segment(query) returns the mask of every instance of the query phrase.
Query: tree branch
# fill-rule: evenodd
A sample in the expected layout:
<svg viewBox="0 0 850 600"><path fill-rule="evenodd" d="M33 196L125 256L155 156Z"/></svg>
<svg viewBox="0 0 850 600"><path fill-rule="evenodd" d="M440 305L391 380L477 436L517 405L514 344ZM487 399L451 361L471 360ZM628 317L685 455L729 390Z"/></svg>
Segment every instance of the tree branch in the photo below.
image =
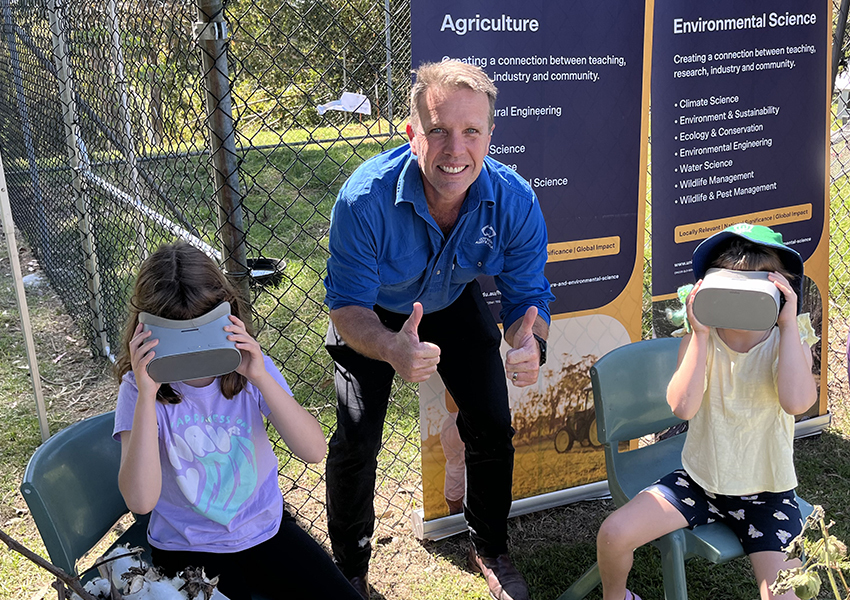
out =
<svg viewBox="0 0 850 600"><path fill-rule="evenodd" d="M83 600L98 600L83 588L78 578L67 574L61 569L30 550L0 529L0 541L4 542L10 550L14 551L22 555L40 567L46 570L60 580Z"/></svg>

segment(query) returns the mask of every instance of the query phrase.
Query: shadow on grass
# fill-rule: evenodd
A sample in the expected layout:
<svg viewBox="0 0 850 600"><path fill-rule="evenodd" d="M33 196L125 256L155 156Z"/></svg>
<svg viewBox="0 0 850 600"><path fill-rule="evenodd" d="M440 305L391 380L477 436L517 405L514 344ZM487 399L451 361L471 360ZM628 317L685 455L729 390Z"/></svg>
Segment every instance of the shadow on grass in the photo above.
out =
<svg viewBox="0 0 850 600"><path fill-rule="evenodd" d="M511 519L509 529L511 540L511 554L518 568L528 581L532 598L536 600L555 600L595 562L595 536L602 521L614 508L610 500L577 503ZM795 445L795 463L799 482L798 493L810 503L823 505L828 520L836 521L830 532L846 542L850 536L850 440L836 429L827 429L822 434L797 441ZM688 581L689 597L695 600L710 598L718 600L753 600L759 596L748 558L741 558L722 565L715 565L700 559L689 561L686 568ZM660 556L655 548L646 545L635 552L635 560L628 586L646 600L663 599L663 589ZM467 562L468 538L465 534L435 542L422 542L425 550L440 557L460 571L470 572ZM587 598L593 600L601 599L601 587L597 587Z"/></svg>
<svg viewBox="0 0 850 600"><path fill-rule="evenodd" d="M812 504L819 504L824 508L826 515L826 522L835 521L834 525L829 532L846 543L850 537L850 482L850 441L846 433L831 427L819 435L797 441L795 447L795 456L796 470L799 483L798 494Z"/></svg>
<svg viewBox="0 0 850 600"><path fill-rule="evenodd" d="M595 534L602 521L613 508L611 501L581 502L514 518L509 521L510 551L515 564L528 581L531 595L536 600L555 599L595 561ZM448 539L435 542L423 542L423 546L428 552L437 555L460 571L471 573L467 558L470 541L465 533Z"/></svg>
<svg viewBox="0 0 850 600"><path fill-rule="evenodd" d="M594 541L583 541L575 543L565 543L536 548L529 553L518 556L517 563L529 582L532 597L538 600L555 600L587 570L596 562L596 549ZM689 597L695 600L710 598L720 600L751 600L759 596L748 560L742 558L723 565L714 565L702 560L689 561L687 568ZM628 586L645 600L664 599L660 554L653 546L645 546L636 550ZM590 600L602 599L602 589L599 585L586 597Z"/></svg>

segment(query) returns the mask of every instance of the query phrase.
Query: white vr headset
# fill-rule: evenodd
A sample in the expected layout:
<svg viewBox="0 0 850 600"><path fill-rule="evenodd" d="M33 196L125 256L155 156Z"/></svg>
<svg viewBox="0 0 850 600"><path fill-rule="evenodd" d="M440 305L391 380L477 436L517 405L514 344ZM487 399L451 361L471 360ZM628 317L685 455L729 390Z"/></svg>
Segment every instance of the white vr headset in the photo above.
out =
<svg viewBox="0 0 850 600"><path fill-rule="evenodd" d="M708 269L700 287L693 299L693 314L702 325L721 328L761 331L769 329L776 324L781 304L781 294L773 282L768 279L769 272L757 271L743 271L713 268Z"/></svg>
<svg viewBox="0 0 850 600"><path fill-rule="evenodd" d="M139 313L139 322L143 324L143 331L152 331L151 338L160 340L154 350L156 355L147 367L148 373L153 380L159 383L168 383L219 376L234 371L241 363L242 357L234 342L227 339L228 333L223 328L231 323L229 319L231 310L229 302L224 302L211 311L197 318L188 320L170 320L143 312Z"/></svg>

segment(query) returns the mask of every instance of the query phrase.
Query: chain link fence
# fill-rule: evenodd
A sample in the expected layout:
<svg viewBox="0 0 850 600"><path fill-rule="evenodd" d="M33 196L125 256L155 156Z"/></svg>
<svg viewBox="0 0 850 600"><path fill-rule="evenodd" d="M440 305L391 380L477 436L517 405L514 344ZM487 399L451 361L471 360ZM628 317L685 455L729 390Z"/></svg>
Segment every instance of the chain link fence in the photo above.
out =
<svg viewBox="0 0 850 600"><path fill-rule="evenodd" d="M299 400L313 412L330 434L334 426L333 367L322 346L327 322L322 281L327 256L326 239L330 213L338 188L358 165L381 150L403 143L410 78L410 0L203 0L106 0L96 3L73 0L0 0L3 33L0 42L0 144L16 223L34 249L43 269L97 355L112 356L117 348L135 270L147 254L166 241L183 238L217 259L251 297L259 343L281 368ZM843 361L850 307L844 292L849 280L850 213L847 181L850 170L850 81L836 86L832 141L832 166L829 395L836 403L848 394L846 368ZM409 509L421 505L418 406L415 388L399 382L393 392L379 468L377 537L409 533ZM277 439L286 499L316 537L325 538L323 472L290 457ZM371 116L330 110L321 116L316 107L334 101L345 91L365 94L372 103ZM645 336L650 333L649 261L645 262ZM848 52L848 37L842 36L841 60ZM840 0L835 0L834 19L840 14Z"/></svg>
<svg viewBox="0 0 850 600"><path fill-rule="evenodd" d="M833 5L833 15L835 36L832 57L833 93L829 166L830 164L830 226L829 313L827 380L830 406L843 404L848 396L848 367L846 363L848 334L850 323L850 299L847 292L850 287L850 184L850 127L847 122L850 117L850 71L847 66L850 55L850 29L847 21L850 4L847 0L834 0Z"/></svg>
<svg viewBox="0 0 850 600"><path fill-rule="evenodd" d="M323 347L327 319L322 281L327 257L326 237L331 209L339 187L360 163L389 146L402 144L410 77L409 2L361 0L279 2L266 0L186 0L81 2L77 0L0 0L3 33L0 42L0 143L16 225L31 244L46 275L97 354L111 358L117 352L135 271L142 260L162 243L182 238L215 258L239 283L252 302L259 343L280 367L300 402L314 413L330 434L336 422L332 364ZM417 396L413 387L399 382L393 395L381 461L376 512L382 517L378 535L408 534L410 506L421 501ZM323 469L306 465L289 454L275 436L285 497L306 527L319 539L326 538ZM371 116L331 111L320 117L316 106L338 99L344 90L370 97Z"/></svg>

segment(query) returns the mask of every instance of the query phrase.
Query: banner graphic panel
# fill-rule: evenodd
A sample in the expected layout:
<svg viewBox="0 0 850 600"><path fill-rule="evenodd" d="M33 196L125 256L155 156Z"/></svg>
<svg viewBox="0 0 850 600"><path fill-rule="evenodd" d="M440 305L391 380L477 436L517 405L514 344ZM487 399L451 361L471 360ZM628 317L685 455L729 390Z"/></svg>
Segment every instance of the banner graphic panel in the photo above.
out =
<svg viewBox="0 0 850 600"><path fill-rule="evenodd" d="M538 1L525 3L468 1L458 2L414 0L411 7L413 67L450 58L483 67L499 89L490 156L510 166L527 179L539 198L549 233L549 259L545 272L556 298L551 307L553 319L549 342L549 361L536 388L511 391L516 453L514 499L518 499L604 479L604 461L595 436L595 421L587 371L591 362L613 348L640 338L648 82L644 70L646 11L643 4L600 0L559 3ZM453 431L455 406L436 377L420 388L425 520L446 515L462 492L462 444ZM481 281L483 293L498 319L499 293L491 279Z"/></svg>

